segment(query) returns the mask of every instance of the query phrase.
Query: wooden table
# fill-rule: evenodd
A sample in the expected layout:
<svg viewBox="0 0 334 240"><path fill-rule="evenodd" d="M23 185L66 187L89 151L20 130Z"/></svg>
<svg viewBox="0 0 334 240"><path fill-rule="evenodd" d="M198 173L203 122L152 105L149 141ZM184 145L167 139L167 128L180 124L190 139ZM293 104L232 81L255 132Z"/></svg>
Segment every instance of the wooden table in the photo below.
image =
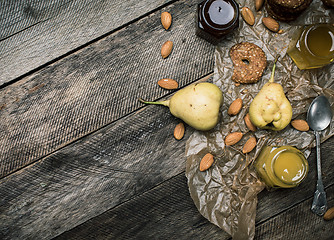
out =
<svg viewBox="0 0 334 240"><path fill-rule="evenodd" d="M156 83L161 78L177 79L181 88L213 73L215 46L195 36L194 21L197 1L174 0L114 1L99 0L91 1L52 0L46 1L5 0L0 2L0 148L0 239L230 239L229 235L200 215L189 194L185 172L185 143L194 130L187 126L185 137L179 141L173 139L173 129L179 121L163 107L145 106L138 101L138 97L153 100L169 98L173 92L159 87ZM309 159L310 171L306 180L298 188L290 190L262 191L258 197L255 239L334 239L334 221L326 221L310 212L315 186L315 154L313 149ZM322 144L323 168L323 178L329 206L334 206L333 143L333 137ZM164 30L160 23L160 13L167 10L173 15L173 24L170 30ZM173 53L166 59L161 59L160 47L167 40L172 40L174 44Z"/></svg>

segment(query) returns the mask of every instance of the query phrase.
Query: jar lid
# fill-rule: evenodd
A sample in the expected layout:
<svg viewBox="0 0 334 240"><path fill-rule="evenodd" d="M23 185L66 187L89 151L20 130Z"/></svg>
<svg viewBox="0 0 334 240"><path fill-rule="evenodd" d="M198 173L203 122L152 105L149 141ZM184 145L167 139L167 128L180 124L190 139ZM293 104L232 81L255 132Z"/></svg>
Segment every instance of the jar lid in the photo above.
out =
<svg viewBox="0 0 334 240"><path fill-rule="evenodd" d="M305 37L305 43L304 41L305 46L310 53L311 54L316 57L321 58L333 58L334 56L334 27L329 24L314 24L316 25L311 25L309 29L304 33Z"/></svg>
<svg viewBox="0 0 334 240"><path fill-rule="evenodd" d="M306 160L304 156L300 151L293 149L288 149L284 148L278 151L273 160L272 165L273 171L276 177L281 181L287 184L293 184L293 185L297 184L303 180L307 172L307 163L305 164Z"/></svg>
<svg viewBox="0 0 334 240"><path fill-rule="evenodd" d="M223 31L228 29L235 25L239 19L239 8L237 4L234 0L210 0L205 2L202 8L202 14L204 22L207 26L218 31Z"/></svg>

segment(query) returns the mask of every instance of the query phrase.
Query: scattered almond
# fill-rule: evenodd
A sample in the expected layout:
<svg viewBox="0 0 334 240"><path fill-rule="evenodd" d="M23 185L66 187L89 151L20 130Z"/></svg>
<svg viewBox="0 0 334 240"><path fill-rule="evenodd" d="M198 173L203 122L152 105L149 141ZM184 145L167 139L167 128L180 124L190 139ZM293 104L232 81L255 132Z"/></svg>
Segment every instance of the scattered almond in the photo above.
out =
<svg viewBox="0 0 334 240"><path fill-rule="evenodd" d="M240 141L243 135L241 132L236 132L228 134L225 138L225 145L230 146L235 144Z"/></svg>
<svg viewBox="0 0 334 240"><path fill-rule="evenodd" d="M161 50L161 55L163 58L167 58L170 54L172 52L173 46L173 42L171 41L167 41L162 45Z"/></svg>
<svg viewBox="0 0 334 240"><path fill-rule="evenodd" d="M178 124L177 124L174 130L174 135L175 139L180 140L183 138L185 130L184 124L182 122Z"/></svg>
<svg viewBox="0 0 334 240"><path fill-rule="evenodd" d="M252 26L255 22L255 18L253 12L248 7L244 7L241 9L241 13L242 17L246 23Z"/></svg>
<svg viewBox="0 0 334 240"><path fill-rule="evenodd" d="M280 34L284 33L284 31L285 30L281 29L277 32Z"/></svg>
<svg viewBox="0 0 334 240"><path fill-rule="evenodd" d="M172 79L166 78L165 79L161 79L157 82L159 86L165 89L169 89L169 90L173 89L177 89L178 87L178 82Z"/></svg>
<svg viewBox="0 0 334 240"><path fill-rule="evenodd" d="M291 120L291 124L296 130L303 131L307 131L309 130L309 126L307 122L304 120L300 119L296 119L292 121Z"/></svg>
<svg viewBox="0 0 334 240"><path fill-rule="evenodd" d="M334 207L333 207L329 209L328 209L324 215L323 217L325 221L326 219L328 221L333 219L334 217Z"/></svg>
<svg viewBox="0 0 334 240"><path fill-rule="evenodd" d="M228 109L228 114L232 116L238 114L242 108L243 102L241 98L237 98L239 99L234 100L231 104Z"/></svg>
<svg viewBox="0 0 334 240"><path fill-rule="evenodd" d="M172 17L170 13L168 12L162 12L161 15L161 22L163 26L167 31L171 25L172 21Z"/></svg>
<svg viewBox="0 0 334 240"><path fill-rule="evenodd" d="M214 161L214 158L212 154L210 153L208 153L201 159L200 164L200 168L199 166L200 171L204 171L210 168L212 165Z"/></svg>
<svg viewBox="0 0 334 240"><path fill-rule="evenodd" d="M247 153L251 152L255 147L257 143L257 141L255 137L250 137L246 142L243 147L243 150L242 150L244 154Z"/></svg>
<svg viewBox="0 0 334 240"><path fill-rule="evenodd" d="M265 0L255 0L255 7L256 11L258 11L262 8L264 1Z"/></svg>
<svg viewBox="0 0 334 240"><path fill-rule="evenodd" d="M251 121L249 115L249 114L248 112L244 118L245 123L249 130L256 132L254 131L256 131L256 127Z"/></svg>
<svg viewBox="0 0 334 240"><path fill-rule="evenodd" d="M278 32L279 30L279 23L277 21L270 17L263 17L262 21L265 26L270 30L273 32Z"/></svg>

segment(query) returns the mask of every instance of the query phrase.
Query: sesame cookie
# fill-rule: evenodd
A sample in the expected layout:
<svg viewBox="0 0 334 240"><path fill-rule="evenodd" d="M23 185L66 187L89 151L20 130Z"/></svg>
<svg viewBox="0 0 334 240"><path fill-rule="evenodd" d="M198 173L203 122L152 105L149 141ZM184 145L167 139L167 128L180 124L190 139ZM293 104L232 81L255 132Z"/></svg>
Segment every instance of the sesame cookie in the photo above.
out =
<svg viewBox="0 0 334 240"><path fill-rule="evenodd" d="M234 71L232 76L232 80L238 83L254 83L258 81L261 77L265 68L266 68L267 62L266 56L262 49L256 45L252 43L247 42L243 42L235 45L230 49L230 56L234 65Z"/></svg>

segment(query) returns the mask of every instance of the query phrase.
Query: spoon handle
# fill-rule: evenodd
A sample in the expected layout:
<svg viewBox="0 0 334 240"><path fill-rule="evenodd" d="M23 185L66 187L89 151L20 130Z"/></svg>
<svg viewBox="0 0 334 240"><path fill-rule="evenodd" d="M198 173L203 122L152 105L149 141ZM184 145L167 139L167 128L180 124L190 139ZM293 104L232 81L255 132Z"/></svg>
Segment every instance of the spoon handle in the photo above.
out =
<svg viewBox="0 0 334 240"><path fill-rule="evenodd" d="M317 131L315 131L316 141L316 151L317 167L317 176L318 182L319 180L322 184L322 179L321 162L321 154L320 143L321 145L320 140L320 133Z"/></svg>
<svg viewBox="0 0 334 240"><path fill-rule="evenodd" d="M323 181L322 183L321 163L320 144L320 135L318 131L315 131L316 141L316 145L317 165L317 177L318 177L317 181L316 190L314 194L314 197L311 209L311 211L315 213L320 216L321 216L326 212L327 208L326 194L324 190Z"/></svg>

